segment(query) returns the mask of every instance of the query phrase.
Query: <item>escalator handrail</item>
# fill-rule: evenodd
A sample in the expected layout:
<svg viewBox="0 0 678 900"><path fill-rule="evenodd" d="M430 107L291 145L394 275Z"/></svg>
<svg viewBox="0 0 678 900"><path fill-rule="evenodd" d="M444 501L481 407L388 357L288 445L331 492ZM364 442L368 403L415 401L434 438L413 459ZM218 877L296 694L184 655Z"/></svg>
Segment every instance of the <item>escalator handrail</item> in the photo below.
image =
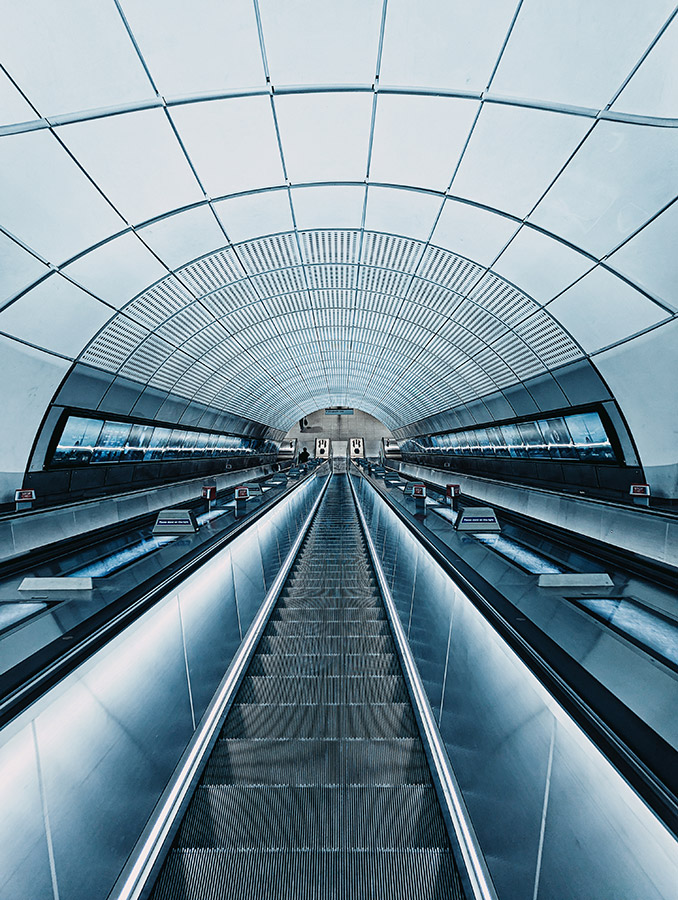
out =
<svg viewBox="0 0 678 900"><path fill-rule="evenodd" d="M451 831L450 836L460 856L458 867L470 900L497 900L497 895L459 786L433 715L425 689L401 622L359 500L349 473L349 482L370 557L377 579L406 683L420 731L423 744L432 769L442 808Z"/></svg>

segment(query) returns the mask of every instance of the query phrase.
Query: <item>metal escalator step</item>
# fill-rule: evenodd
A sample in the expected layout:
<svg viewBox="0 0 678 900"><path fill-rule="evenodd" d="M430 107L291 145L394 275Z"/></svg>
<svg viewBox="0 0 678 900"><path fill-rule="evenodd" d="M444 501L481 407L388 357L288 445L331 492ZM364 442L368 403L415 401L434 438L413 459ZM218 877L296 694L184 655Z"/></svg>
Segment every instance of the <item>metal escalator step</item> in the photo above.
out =
<svg viewBox="0 0 678 900"><path fill-rule="evenodd" d="M369 900L384 898L391 900L463 900L463 895L450 851L437 849L346 851L286 851L190 849L172 851L152 896L152 900L276 900Z"/></svg>
<svg viewBox="0 0 678 900"><path fill-rule="evenodd" d="M383 620L373 621L369 620L360 622L354 621L345 622L302 620L272 620L268 625L265 634L269 635L292 636L331 636L390 635L390 629L388 623Z"/></svg>
<svg viewBox="0 0 678 900"><path fill-rule="evenodd" d="M226 720L222 733L223 737L274 738L333 738L390 739L402 737L418 737L418 730L410 703L396 704L335 706L320 707L316 705L274 706L251 704L234 704Z"/></svg>
<svg viewBox="0 0 678 900"><path fill-rule="evenodd" d="M288 606L298 608L320 609L325 608L329 605L335 607L368 608L381 608L381 601L377 596L353 591L344 593L337 591L324 593L321 589L307 592L287 593L282 597L280 602L282 607Z"/></svg>
<svg viewBox="0 0 678 900"><path fill-rule="evenodd" d="M320 677L306 676L273 677L249 675L244 679L235 702L247 703L283 705L312 704L343 705L353 703L406 703L409 698L403 676L346 676L342 675L336 676L329 675Z"/></svg>
<svg viewBox="0 0 678 900"><path fill-rule="evenodd" d="M287 739L271 740L228 739L218 741L202 776L201 784L298 785L336 785L341 783L341 753L342 744L339 740L325 739L291 740Z"/></svg>
<svg viewBox="0 0 678 900"><path fill-rule="evenodd" d="M306 608L290 606L285 607L277 606L271 617L271 621L304 621L353 622L376 621L386 621L386 615L383 609L378 607L368 608L346 607L324 607L311 611Z"/></svg>
<svg viewBox="0 0 678 900"><path fill-rule="evenodd" d="M363 636L279 636L263 635L258 646L258 652L275 654L296 653L302 654L333 653L359 654L364 653L394 653L394 645L391 637L387 635Z"/></svg>
<svg viewBox="0 0 678 900"><path fill-rule="evenodd" d="M231 739L218 741L203 773L201 784L280 785L428 785L432 783L425 754L420 741L408 737L395 740L295 740L283 739L272 741L263 740Z"/></svg>
<svg viewBox="0 0 678 900"><path fill-rule="evenodd" d="M340 834L340 788L333 786L276 786L200 785L194 794L176 839L177 847L199 847L288 849L339 848Z"/></svg>
<svg viewBox="0 0 678 900"><path fill-rule="evenodd" d="M337 785L261 785L199 785L194 794L177 836L177 847L201 847L281 849L345 849L435 847L445 848L448 839L432 786L417 785L341 787Z"/></svg>
<svg viewBox="0 0 678 900"><path fill-rule="evenodd" d="M305 675L309 676L330 675L401 675L400 666L395 656L391 654L274 654L261 653L254 657L247 674L256 675L276 676Z"/></svg>
<svg viewBox="0 0 678 900"><path fill-rule="evenodd" d="M428 785L432 784L428 763L420 739L401 738L394 740L353 740L343 742L341 758L341 777L343 783L353 785Z"/></svg>
<svg viewBox="0 0 678 900"><path fill-rule="evenodd" d="M355 849L415 847L448 847L448 837L432 785L362 786L345 788L341 819L341 844Z"/></svg>

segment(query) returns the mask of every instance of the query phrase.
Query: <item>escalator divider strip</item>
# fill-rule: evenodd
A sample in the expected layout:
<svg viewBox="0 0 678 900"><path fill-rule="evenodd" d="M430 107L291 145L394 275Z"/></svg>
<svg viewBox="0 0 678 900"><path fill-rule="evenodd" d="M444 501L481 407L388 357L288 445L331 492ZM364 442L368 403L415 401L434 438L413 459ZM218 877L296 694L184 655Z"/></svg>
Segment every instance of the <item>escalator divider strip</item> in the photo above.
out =
<svg viewBox="0 0 678 900"><path fill-rule="evenodd" d="M158 872L196 783L218 738L228 711L241 683L310 526L324 497L331 479L327 477L287 556L236 653L178 764L172 779L161 796L147 824L107 900L139 900L145 896L147 887Z"/></svg>
<svg viewBox="0 0 678 900"><path fill-rule="evenodd" d="M462 855L464 865L458 867L473 900L498 900L486 862L437 726L422 681L403 628L382 566L372 539L363 510L353 483L353 475L349 472L348 479L371 560L382 595L408 690L410 694L416 719L419 724L423 743L431 762L433 772L441 793L440 802L452 825L455 841Z"/></svg>

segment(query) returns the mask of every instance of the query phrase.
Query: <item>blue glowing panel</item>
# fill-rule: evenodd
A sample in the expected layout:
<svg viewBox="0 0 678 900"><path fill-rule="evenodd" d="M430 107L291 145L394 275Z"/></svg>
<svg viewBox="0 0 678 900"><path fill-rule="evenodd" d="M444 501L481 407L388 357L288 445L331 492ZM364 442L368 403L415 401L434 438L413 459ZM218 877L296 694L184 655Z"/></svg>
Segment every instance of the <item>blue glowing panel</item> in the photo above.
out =
<svg viewBox="0 0 678 900"><path fill-rule="evenodd" d="M106 577L135 561L176 540L177 535L167 535L142 540L105 558L89 564L69 573L69 577L81 576L96 577Z"/></svg>
<svg viewBox="0 0 678 900"><path fill-rule="evenodd" d="M497 553L520 566L532 574L560 574L567 573L567 569L547 559L539 554L504 536L495 534L479 534L473 534L474 540L489 546Z"/></svg>
<svg viewBox="0 0 678 900"><path fill-rule="evenodd" d="M585 598L577 598L577 604L596 614L599 618L608 623L621 633L642 644L674 664L678 666L678 623L672 622L637 604L622 598Z"/></svg>

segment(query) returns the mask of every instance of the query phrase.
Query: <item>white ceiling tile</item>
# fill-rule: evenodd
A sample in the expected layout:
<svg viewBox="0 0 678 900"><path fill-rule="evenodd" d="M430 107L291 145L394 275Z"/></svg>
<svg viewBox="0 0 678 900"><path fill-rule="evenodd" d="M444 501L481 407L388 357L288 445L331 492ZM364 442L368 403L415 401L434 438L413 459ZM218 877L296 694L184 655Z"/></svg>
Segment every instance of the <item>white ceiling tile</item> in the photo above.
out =
<svg viewBox="0 0 678 900"><path fill-rule="evenodd" d="M261 17L271 80L274 85L329 84L372 84L375 78L382 5L381 0L344 0L340 3L319 3L315 0L286 0L285 4L272 0L260 0Z"/></svg>
<svg viewBox="0 0 678 900"><path fill-rule="evenodd" d="M212 0L193 0L188 4L182 0L123 0L122 6L159 92L165 97L170 97L265 85L265 79L259 44L254 4L247 0L231 0L227 3L216 3Z"/></svg>
<svg viewBox="0 0 678 900"><path fill-rule="evenodd" d="M519 227L519 223L511 219L468 204L447 200L444 205L441 215L432 238L431 244L449 249L456 253L482 265L489 265Z"/></svg>
<svg viewBox="0 0 678 900"><path fill-rule="evenodd" d="M360 93L320 93L318 94L277 96L275 102L288 177L293 184L328 181L364 181L366 173L372 103L371 95Z"/></svg>
<svg viewBox="0 0 678 900"><path fill-rule="evenodd" d="M231 242L235 243L270 234L290 231L293 227L289 198L287 189L282 189L237 197L215 203L214 208Z"/></svg>
<svg viewBox="0 0 678 900"><path fill-rule="evenodd" d="M495 104L485 104L479 118L451 189L451 193L521 217L526 216L555 178L590 126L590 121L584 118L525 108L516 108Z"/></svg>
<svg viewBox="0 0 678 900"><path fill-rule="evenodd" d="M51 262L57 264L124 228L125 224L50 133L46 130L2 137L0 141L0 218L5 228Z"/></svg>
<svg viewBox="0 0 678 900"><path fill-rule="evenodd" d="M138 232L143 241L152 249L169 268L173 269L226 245L227 241L214 214L208 205L202 205L167 217L148 225Z"/></svg>
<svg viewBox="0 0 678 900"><path fill-rule="evenodd" d="M620 341L665 319L668 315L651 301L617 277L598 267L554 300L545 308L581 345L585 351L591 353L616 342Z"/></svg>
<svg viewBox="0 0 678 900"><path fill-rule="evenodd" d="M0 311L0 331L4 332L43 349L74 358L111 316L113 311L59 275L52 275L9 307Z"/></svg>
<svg viewBox="0 0 678 900"><path fill-rule="evenodd" d="M129 233L112 240L87 254L64 269L64 273L89 291L108 303L118 307L122 306L151 284L167 275L167 270L143 244L135 234Z"/></svg>
<svg viewBox="0 0 678 900"><path fill-rule="evenodd" d="M281 184L284 180L270 100L265 95L191 104L172 108L171 115L204 188L213 199L237 192Z"/></svg>

